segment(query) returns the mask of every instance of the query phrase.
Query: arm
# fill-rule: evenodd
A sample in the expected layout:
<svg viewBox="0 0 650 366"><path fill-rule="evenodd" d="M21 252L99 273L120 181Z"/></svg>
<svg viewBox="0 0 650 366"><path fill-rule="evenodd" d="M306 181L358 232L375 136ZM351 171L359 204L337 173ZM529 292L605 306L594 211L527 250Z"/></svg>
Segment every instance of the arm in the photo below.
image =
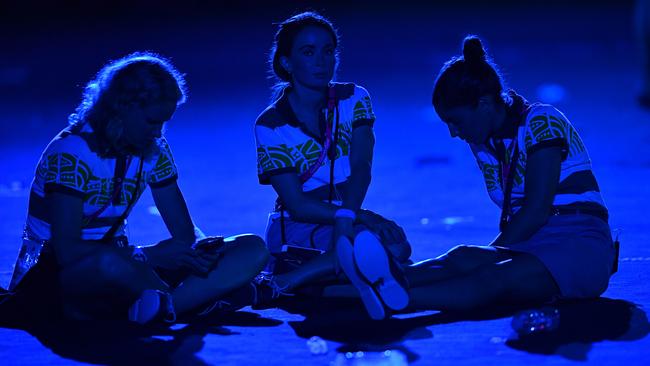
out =
<svg viewBox="0 0 650 366"><path fill-rule="evenodd" d="M345 192L343 192L343 207L356 211L360 209L371 181L371 170L375 140L374 132L370 126L365 125L353 129L351 145L350 158L351 174L347 182Z"/></svg>
<svg viewBox="0 0 650 366"><path fill-rule="evenodd" d="M353 130L350 157L350 161L352 173L347 182L344 194L343 207L358 211L365 197L371 178L371 167L375 137L370 126L361 126ZM286 173L273 176L270 179L272 185L292 217L299 221L330 224L334 223L334 214L339 207L313 199L303 193L299 178L296 173Z"/></svg>
<svg viewBox="0 0 650 366"><path fill-rule="evenodd" d="M319 201L308 196L302 191L302 185L298 176L296 173L284 173L270 177L270 181L274 189L278 194L290 216L297 221L326 224L330 224L334 223L334 216L339 207L335 205Z"/></svg>
<svg viewBox="0 0 650 366"><path fill-rule="evenodd" d="M151 189L152 194L155 204L158 209L165 224L173 239L180 242L186 243L190 245L195 241L194 226L182 193L176 182L161 187Z"/></svg>
<svg viewBox="0 0 650 366"><path fill-rule="evenodd" d="M93 253L99 249L100 245L94 245L84 242L81 237L83 210L83 198L59 192L51 192L47 197L49 203L51 220L50 225L51 236L50 241L57 261L60 266L64 267L76 261Z"/></svg>
<svg viewBox="0 0 650 366"><path fill-rule="evenodd" d="M218 258L218 254L193 250L192 245L195 241L194 226L184 198L176 182L164 186L151 189L154 201L172 238L164 240L156 245L144 248L146 254L152 265L170 269L187 268L196 274L205 275L211 270L212 266Z"/></svg>
<svg viewBox="0 0 650 366"><path fill-rule="evenodd" d="M528 156L525 177L525 200L523 205L520 209L512 218L506 229L495 238L491 245L501 245L507 243L511 244L526 240L546 223L552 206L560 175L562 156L562 147L548 147L537 151Z"/></svg>

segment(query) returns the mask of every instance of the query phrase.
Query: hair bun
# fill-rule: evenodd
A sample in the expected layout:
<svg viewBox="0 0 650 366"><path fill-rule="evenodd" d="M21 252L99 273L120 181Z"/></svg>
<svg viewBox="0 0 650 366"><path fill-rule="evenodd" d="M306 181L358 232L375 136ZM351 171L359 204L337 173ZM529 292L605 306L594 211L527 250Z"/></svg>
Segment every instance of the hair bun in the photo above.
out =
<svg viewBox="0 0 650 366"><path fill-rule="evenodd" d="M486 53L480 39L476 36L470 35L465 38L463 44L463 56L466 62L473 63L485 60Z"/></svg>

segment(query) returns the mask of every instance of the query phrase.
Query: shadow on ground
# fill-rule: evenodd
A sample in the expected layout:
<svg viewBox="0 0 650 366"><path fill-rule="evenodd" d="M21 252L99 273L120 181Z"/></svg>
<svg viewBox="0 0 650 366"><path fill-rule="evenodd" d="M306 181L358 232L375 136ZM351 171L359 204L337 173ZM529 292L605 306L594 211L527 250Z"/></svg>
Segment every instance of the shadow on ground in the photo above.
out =
<svg viewBox="0 0 650 366"><path fill-rule="evenodd" d="M45 346L60 356L78 361L99 364L146 364L160 363L164 364L203 365L207 364L196 355L204 346L204 337L209 334L227 336L239 334L230 330L227 326L254 327L276 327L283 321L264 317L254 312L240 311L211 317L192 324L157 329L141 327L128 322L112 321L87 321L79 322L43 319L23 327L3 321L5 327L25 329ZM522 308L499 307L471 313L432 313L399 314L382 322L369 319L362 305L356 299L330 299L302 296L281 304L281 309L291 313L304 315L304 320L288 322L298 336L307 339L313 336L340 343L339 352L399 350L406 355L409 363L416 361L421 357L403 344L405 340L434 338L431 326L471 320L478 321L511 317ZM508 347L533 354L558 355L571 360L585 361L594 343L605 341L632 341L642 339L650 333L650 325L646 313L635 304L619 299L599 298L594 300L564 301L555 304L560 314L560 325L555 331L524 336L514 333L505 343Z"/></svg>
<svg viewBox="0 0 650 366"><path fill-rule="evenodd" d="M149 328L122 321L67 321L59 320L30 326L22 327L53 352L63 357L77 361L95 364L124 365L160 364L209 365L196 355L204 346L204 337L209 334L227 336L239 334L230 330L227 326L262 327L271 327L281 325L282 321L262 317L256 313L240 311L206 319L200 324L179 324L171 328Z"/></svg>
<svg viewBox="0 0 650 366"><path fill-rule="evenodd" d="M340 352L399 350L407 356L409 363L419 360L420 356L403 345L404 340L433 338L433 330L430 326L470 320L477 321L511 317L523 308L507 307L499 307L471 313L449 313L441 312L432 314L394 317L383 321L373 321L368 318L362 306L353 300L338 299L334 300L313 299L299 303L287 304L281 308L287 311L304 315L305 320L288 322L297 335L305 339L315 336L344 344L336 350ZM632 303L622 300L601 298L593 300L558 302L555 306L560 310L560 327L552 332L523 336L513 335L506 342L507 347L535 354L551 355L556 354L572 360L586 360L593 343L609 340L618 341L630 341L644 338L650 331L650 325L644 311Z"/></svg>

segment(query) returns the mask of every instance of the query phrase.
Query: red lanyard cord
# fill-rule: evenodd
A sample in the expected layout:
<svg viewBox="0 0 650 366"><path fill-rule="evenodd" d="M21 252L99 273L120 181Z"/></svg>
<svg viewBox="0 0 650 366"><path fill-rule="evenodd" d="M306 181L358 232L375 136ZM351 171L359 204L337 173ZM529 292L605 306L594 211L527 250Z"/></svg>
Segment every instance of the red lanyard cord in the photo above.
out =
<svg viewBox="0 0 650 366"><path fill-rule="evenodd" d="M503 231L509 222L513 213L511 200L514 181L519 160L519 150L516 135L511 145L512 147L512 155L508 155L507 150L502 140L494 143L496 148L500 167L501 183L503 191L503 203L499 226L501 231Z"/></svg>

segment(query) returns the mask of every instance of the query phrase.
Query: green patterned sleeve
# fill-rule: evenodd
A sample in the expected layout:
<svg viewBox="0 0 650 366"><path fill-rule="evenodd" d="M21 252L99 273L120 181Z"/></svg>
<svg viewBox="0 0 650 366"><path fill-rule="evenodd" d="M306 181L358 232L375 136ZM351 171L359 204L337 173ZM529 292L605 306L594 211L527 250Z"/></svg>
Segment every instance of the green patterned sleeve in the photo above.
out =
<svg viewBox="0 0 650 366"><path fill-rule="evenodd" d="M37 174L44 178L44 188L46 193L58 192L68 194L82 198L84 198L87 189L87 185L92 175L91 167L74 154L62 152L58 152L44 156L37 169Z"/></svg>
<svg viewBox="0 0 650 366"><path fill-rule="evenodd" d="M354 104L353 111L352 126L353 130L354 128L366 125L372 127L374 124L375 118L370 97L366 89L360 86L356 86L354 96Z"/></svg>
<svg viewBox="0 0 650 366"><path fill-rule="evenodd" d="M257 161L258 179L260 183L266 185L270 184L270 177L274 175L290 172L297 172L296 163L293 157L291 156L290 151L286 144L273 128L257 125L255 128L255 134L257 154Z"/></svg>
<svg viewBox="0 0 650 366"><path fill-rule="evenodd" d="M147 183L153 188L158 188L166 186L176 181L178 177L178 172L171 150L167 141L163 138L160 145L160 153L152 170L149 175Z"/></svg>
<svg viewBox="0 0 650 366"><path fill-rule="evenodd" d="M547 147L562 147L563 160L566 158L568 150L568 137L570 133L570 126L564 115L552 106L539 106L532 109L529 114L525 128L524 144L526 152L529 156L535 152Z"/></svg>

